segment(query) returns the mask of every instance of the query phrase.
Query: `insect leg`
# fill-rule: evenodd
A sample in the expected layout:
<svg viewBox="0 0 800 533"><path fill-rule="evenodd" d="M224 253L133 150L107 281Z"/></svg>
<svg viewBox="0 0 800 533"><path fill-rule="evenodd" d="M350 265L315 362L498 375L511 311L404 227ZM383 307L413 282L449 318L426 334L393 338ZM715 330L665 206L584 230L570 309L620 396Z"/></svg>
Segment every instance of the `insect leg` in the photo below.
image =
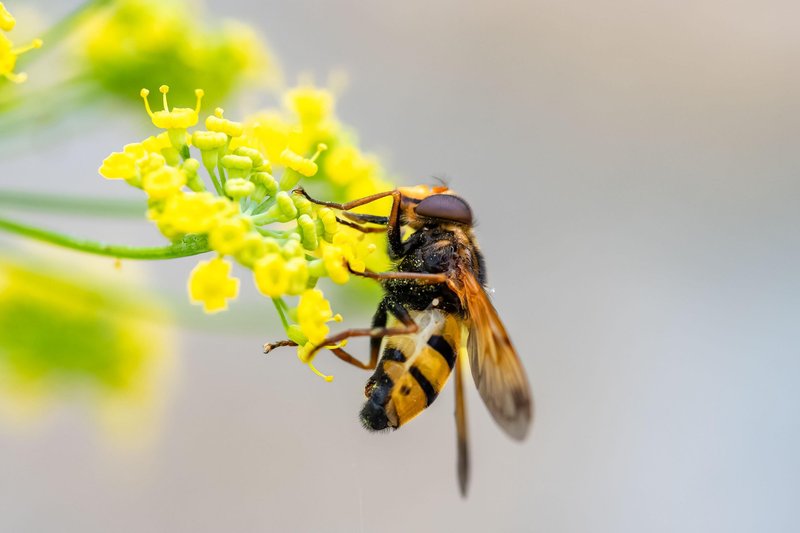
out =
<svg viewBox="0 0 800 533"><path fill-rule="evenodd" d="M348 211L357 207L368 204L388 196L399 196L400 192L396 190L386 191L368 196L345 203L340 203L317 200L309 196L307 192L301 187L293 189L293 193L302 195L311 202L315 204L340 210Z"/></svg>
<svg viewBox="0 0 800 533"><path fill-rule="evenodd" d="M380 347L380 339L387 336L400 335L414 333L418 330L418 326L405 308L401 305L395 302L384 300L386 306L386 310L392 313L401 322L402 326L385 327L385 325L380 327L348 329L327 338L322 341L316 346L312 350L308 355L309 358L313 357L315 353L326 346L337 344L344 340L354 337L372 337L371 348L371 359Z"/></svg>
<svg viewBox="0 0 800 533"><path fill-rule="evenodd" d="M370 340L370 358L369 363L365 364L352 356L341 348L336 348L331 350L334 354L342 360L360 368L367 370L374 369L377 365L382 341L382 337L372 337ZM372 328L385 328L387 321L387 306L385 298L379 305L373 318L372 324Z"/></svg>
<svg viewBox="0 0 800 533"><path fill-rule="evenodd" d="M406 272L397 272L393 271L380 273L367 270L360 272L354 270L348 265L348 270L354 275L377 280L398 279L416 280L425 283L443 283L447 282L449 278L447 274L443 273Z"/></svg>
<svg viewBox="0 0 800 533"><path fill-rule="evenodd" d="M353 213L348 211L344 211L342 215L352 221L360 223L368 223L381 225L386 226L388 223L388 217L368 214L358 213Z"/></svg>
<svg viewBox="0 0 800 533"><path fill-rule="evenodd" d="M266 343L263 348L264 354L268 354L274 349L279 347L290 346L297 346L296 342L289 340L281 340L283 341L278 341L271 343Z"/></svg>
<svg viewBox="0 0 800 533"><path fill-rule="evenodd" d="M455 415L457 435L457 473L460 490L462 497L466 497L467 490L469 479L469 465L468 432L466 414L465 394L463 388L463 358L459 356L456 360L455 371Z"/></svg>
<svg viewBox="0 0 800 533"><path fill-rule="evenodd" d="M362 224L349 221L350 220L345 220L339 217L336 217L337 222L348 227L352 228L364 233L373 233L386 232L388 228L380 226L378 227L370 226L366 226Z"/></svg>
<svg viewBox="0 0 800 533"><path fill-rule="evenodd" d="M345 211L364 205L389 196L394 197L390 214L386 221L389 246L389 254L391 259L396 259L404 255L404 251L400 231L400 207L402 199L402 193L398 190L386 191L348 202L344 203L327 202L313 199L301 188L297 188L292 191L296 194L301 194L313 203L324 206ZM349 212L348 216L361 216ZM381 217L379 222L383 223L383 218Z"/></svg>

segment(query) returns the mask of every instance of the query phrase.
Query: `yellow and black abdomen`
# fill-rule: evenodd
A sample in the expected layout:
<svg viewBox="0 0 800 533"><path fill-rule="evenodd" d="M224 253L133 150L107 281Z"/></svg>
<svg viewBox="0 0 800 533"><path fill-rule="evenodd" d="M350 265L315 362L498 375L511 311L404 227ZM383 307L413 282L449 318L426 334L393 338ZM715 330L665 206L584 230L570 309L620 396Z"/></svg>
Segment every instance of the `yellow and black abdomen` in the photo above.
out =
<svg viewBox="0 0 800 533"><path fill-rule="evenodd" d="M398 427L406 423L432 404L447 381L454 365L460 340L460 323L456 317L438 310L432 309L412 314L420 328L416 334L388 337L384 342L383 353L375 372L368 382L365 391L368 399L361 412L361 420L367 429L376 430Z"/></svg>

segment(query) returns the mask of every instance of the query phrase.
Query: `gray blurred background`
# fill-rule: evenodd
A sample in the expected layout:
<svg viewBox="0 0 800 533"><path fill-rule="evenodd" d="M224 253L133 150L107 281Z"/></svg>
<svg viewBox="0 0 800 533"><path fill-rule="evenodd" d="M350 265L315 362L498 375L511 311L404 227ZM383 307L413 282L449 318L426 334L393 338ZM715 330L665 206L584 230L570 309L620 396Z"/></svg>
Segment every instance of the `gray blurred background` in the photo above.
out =
<svg viewBox="0 0 800 533"><path fill-rule="evenodd" d="M367 375L322 354L318 366L337 377L331 385L315 377L288 352L264 358L260 344L281 334L274 314L245 277L242 299L227 316L206 317L187 305L176 378L152 444L130 452L108 446L82 411L65 406L26 430L0 426L0 531L419 531L668 532L797 531L800 526L800 395L796 387L800 368L800 35L798 2L541 1L269 2L208 0L209 14L246 20L265 34L291 82L308 70L321 81L336 67L347 71L351 82L337 104L339 116L358 130L363 148L383 155L392 173L410 185L442 174L470 201L481 223L476 230L487 259L494 298L528 371L536 400L536 420L529 440L514 444L493 424L473 389L468 396L474 465L469 500L461 500L456 487L452 384L428 411L396 434L367 434L356 420ZM17 153L5 153L0 186L134 198L136 193L96 175L100 160L144 131L122 115L85 131L75 123L57 143L30 135ZM36 220L77 234L141 244L162 242L148 223L37 216ZM142 266L162 293L184 300L184 281L195 260ZM53 18L71 9L75 1L30 1ZM365 322L372 309L346 313L349 324Z"/></svg>

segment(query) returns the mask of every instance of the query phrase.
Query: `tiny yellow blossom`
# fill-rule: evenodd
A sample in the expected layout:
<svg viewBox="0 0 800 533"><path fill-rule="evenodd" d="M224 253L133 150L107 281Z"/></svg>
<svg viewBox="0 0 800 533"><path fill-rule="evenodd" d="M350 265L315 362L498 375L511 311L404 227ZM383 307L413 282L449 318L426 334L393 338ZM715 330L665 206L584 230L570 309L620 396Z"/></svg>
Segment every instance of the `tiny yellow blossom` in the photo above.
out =
<svg viewBox="0 0 800 533"><path fill-rule="evenodd" d="M232 140L231 147L235 148L241 145L246 145L259 149L269 161L278 162L281 154L288 144L290 131L292 126L277 112L261 112L250 117L245 124L243 136Z"/></svg>
<svg viewBox="0 0 800 533"><path fill-rule="evenodd" d="M328 149L325 144L320 143L315 154L310 158L305 158L287 148L281 153L280 160L284 165L307 177L315 175L318 171L318 167L315 161L323 150ZM288 189L294 186L284 186L282 182L282 188Z"/></svg>
<svg viewBox="0 0 800 533"><path fill-rule="evenodd" d="M247 197L254 193L256 188L255 183L243 178L232 178L227 180L224 186L225 193L230 197L235 200Z"/></svg>
<svg viewBox="0 0 800 533"><path fill-rule="evenodd" d="M162 225L180 234L197 233L208 233L222 218L234 214L237 210L236 205L228 199L217 197L207 192L191 193L177 194L169 198L164 206L163 212L157 216L157 221Z"/></svg>
<svg viewBox="0 0 800 533"><path fill-rule="evenodd" d="M168 198L176 193L186 184L187 178L185 174L180 170L169 166L164 166L143 176L142 183L143 188L150 198L156 200Z"/></svg>
<svg viewBox="0 0 800 533"><path fill-rule="evenodd" d="M236 259L244 266L252 268L254 264L268 253L268 245L266 240L261 235L256 232L251 231L245 235L241 245L235 253Z"/></svg>
<svg viewBox="0 0 800 533"><path fill-rule="evenodd" d="M333 245L339 247L352 270L359 272L363 272L366 268L365 261L366 256L374 251L374 246L361 246L364 242L364 235L353 236L352 232L338 232L333 239Z"/></svg>
<svg viewBox="0 0 800 533"><path fill-rule="evenodd" d="M239 288L239 280L230 276L232 265L220 258L216 258L209 261L200 261L190 275L188 286L189 294L193 303L202 304L206 313L213 313L227 309L228 301L237 297Z"/></svg>
<svg viewBox="0 0 800 533"><path fill-rule="evenodd" d="M284 101L286 106L296 113L301 123L305 125L321 123L329 118L332 112L333 106L333 96L330 91L311 86L302 86L290 90L286 95Z"/></svg>
<svg viewBox="0 0 800 533"><path fill-rule="evenodd" d="M322 291L315 289L309 289L301 294L297 310L298 323L303 333L310 342L315 345L319 345L326 337L330 330L326 323L334 318L330 304L324 297Z"/></svg>
<svg viewBox="0 0 800 533"><path fill-rule="evenodd" d="M343 284L349 281L350 275L345 263L345 257L342 249L337 246L325 246L323 254L323 263L328 274L332 281L338 284Z"/></svg>
<svg viewBox="0 0 800 533"><path fill-rule="evenodd" d="M146 110L154 125L159 128L184 130L195 125L199 119L199 112L204 92L202 89L195 89L196 103L195 108L174 108L170 110L168 105L167 96L169 89L168 85L163 85L158 89L162 93L163 105L163 110L155 112L151 110L148 99L149 90L144 88L139 92L144 101Z"/></svg>
<svg viewBox="0 0 800 533"><path fill-rule="evenodd" d="M173 147L172 146L167 132L163 132L157 135L149 137L140 143L144 150L148 152L161 154L162 150Z"/></svg>
<svg viewBox="0 0 800 533"><path fill-rule="evenodd" d="M326 381L329 382L333 381L333 376L322 373L313 365L311 354L315 347L314 343L308 342L302 344L298 344L297 354L299 359L304 363L308 365L311 370Z"/></svg>
<svg viewBox="0 0 800 533"><path fill-rule="evenodd" d="M14 27L16 23L15 19L5 7L1 1L0 4L0 29L7 32L11 31Z"/></svg>
<svg viewBox="0 0 800 533"><path fill-rule="evenodd" d="M367 180L378 172L378 163L373 159L362 154L354 145L340 145L331 150L325 161L323 170L328 178L336 185L343 186L362 180Z"/></svg>
<svg viewBox="0 0 800 533"><path fill-rule="evenodd" d="M269 253L264 257L255 262L253 270L255 283L259 291L266 296L274 298L279 297L285 294L289 287L289 273L286 267L286 261L282 255L278 253Z"/></svg>
<svg viewBox="0 0 800 533"><path fill-rule="evenodd" d="M134 178L137 174L137 170L136 160L131 154L123 152L114 152L104 159L99 171L100 174L107 179L123 179L128 180Z"/></svg>
<svg viewBox="0 0 800 533"><path fill-rule="evenodd" d="M295 257L288 260L285 267L288 275L288 286L285 293L292 295L298 295L302 293L306 290L309 277L308 262L302 257Z"/></svg>
<svg viewBox="0 0 800 533"><path fill-rule="evenodd" d="M235 216L220 221L211 231L209 238L209 244L212 249L223 255L232 255L237 253L245 243L245 238L252 226L250 219L242 216Z"/></svg>
<svg viewBox="0 0 800 533"><path fill-rule="evenodd" d="M214 112L214 115L207 117L205 124L208 131L225 133L227 135L231 137L237 137L243 134L243 123L232 121L224 118L224 109L217 107Z"/></svg>
<svg viewBox="0 0 800 533"><path fill-rule="evenodd" d="M13 73L18 57L18 56L33 49L40 48L43 43L41 39L35 39L28 45L16 48L12 48L13 45L10 39L3 34L0 34L0 75L15 83L22 83L27 79L27 75L23 73Z"/></svg>
<svg viewBox="0 0 800 533"><path fill-rule="evenodd" d="M217 150L227 144L228 140L227 135L222 132L204 131L195 131L192 135L192 144L200 150L202 151L211 150Z"/></svg>

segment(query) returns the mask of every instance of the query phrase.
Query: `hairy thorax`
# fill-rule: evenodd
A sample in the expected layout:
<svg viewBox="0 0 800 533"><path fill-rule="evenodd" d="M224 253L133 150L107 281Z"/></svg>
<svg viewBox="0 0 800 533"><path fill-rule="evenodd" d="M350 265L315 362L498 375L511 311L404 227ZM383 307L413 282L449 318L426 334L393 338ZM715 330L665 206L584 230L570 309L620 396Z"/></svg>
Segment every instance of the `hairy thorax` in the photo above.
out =
<svg viewBox="0 0 800 533"><path fill-rule="evenodd" d="M472 237L468 232L457 226L437 226L420 228L407 242L413 244L398 264L396 270L402 272L433 273L443 273L452 274L452 283L458 283L457 274L460 268L471 269L479 280L483 278L482 260ZM395 280L384 280L384 287L388 294L411 309L418 310L437 308L449 313L463 314L463 310L458 296L444 283L429 283L416 280Z"/></svg>

